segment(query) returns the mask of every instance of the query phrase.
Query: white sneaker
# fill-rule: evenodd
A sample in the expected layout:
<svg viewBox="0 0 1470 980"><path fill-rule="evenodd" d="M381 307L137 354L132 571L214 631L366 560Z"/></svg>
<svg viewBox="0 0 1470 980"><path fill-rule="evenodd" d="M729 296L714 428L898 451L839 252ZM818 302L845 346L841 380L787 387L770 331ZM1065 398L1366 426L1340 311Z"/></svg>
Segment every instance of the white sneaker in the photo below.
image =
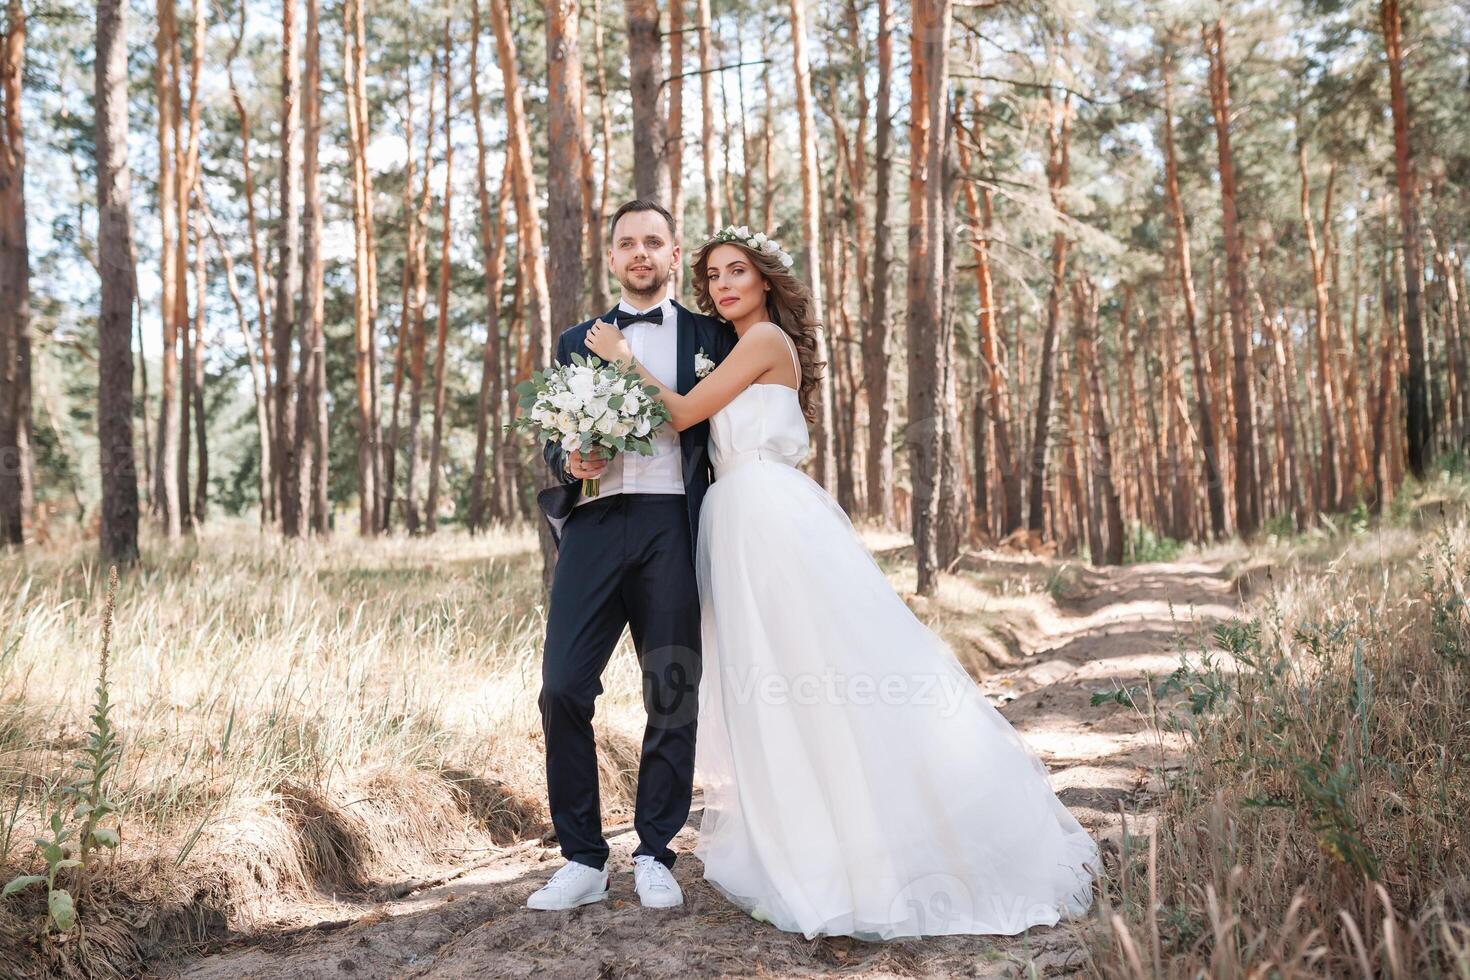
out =
<svg viewBox="0 0 1470 980"><path fill-rule="evenodd" d="M682 904L683 898L680 887L669 869L650 855L636 855L634 859L635 887L644 908L669 908Z"/></svg>
<svg viewBox="0 0 1470 980"><path fill-rule="evenodd" d="M574 861L569 861L558 870L544 886L529 897L525 907L538 910L565 910L603 900L608 896L608 875L606 865L600 869Z"/></svg>

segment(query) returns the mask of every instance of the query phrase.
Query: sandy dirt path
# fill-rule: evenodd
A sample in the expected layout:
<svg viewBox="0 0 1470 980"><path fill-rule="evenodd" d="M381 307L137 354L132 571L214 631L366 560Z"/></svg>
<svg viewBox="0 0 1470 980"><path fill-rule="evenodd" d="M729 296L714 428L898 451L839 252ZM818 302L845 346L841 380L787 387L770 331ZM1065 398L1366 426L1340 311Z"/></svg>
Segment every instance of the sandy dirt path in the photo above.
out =
<svg viewBox="0 0 1470 980"><path fill-rule="evenodd" d="M631 853L637 841L630 824L608 828L613 870L610 900L566 913L531 912L522 903L561 864L558 852L532 841L496 854L445 883L430 885L394 901L324 903L318 922L287 931L237 938L190 960L157 965L155 976L210 980L245 978L445 978L457 977L658 978L721 976L1001 977L1022 975L1057 976L1080 970L1083 959L1075 928L1065 923L1014 937L952 937L869 943L842 938L804 939L756 921L726 903L704 880L692 852L702 811L698 795L691 818L672 846L681 854L675 870L686 897L682 908L643 911L632 888ZM1152 767L1171 750L1146 733L1136 713L1116 706L1090 707L1092 692L1169 673L1178 663L1179 640L1234 614L1238 600L1220 564L1201 561L1153 564L1082 572L1080 583L1025 647L1020 664L988 676L980 685L1047 763L1060 797L1113 855L1120 835L1120 809L1147 811Z"/></svg>

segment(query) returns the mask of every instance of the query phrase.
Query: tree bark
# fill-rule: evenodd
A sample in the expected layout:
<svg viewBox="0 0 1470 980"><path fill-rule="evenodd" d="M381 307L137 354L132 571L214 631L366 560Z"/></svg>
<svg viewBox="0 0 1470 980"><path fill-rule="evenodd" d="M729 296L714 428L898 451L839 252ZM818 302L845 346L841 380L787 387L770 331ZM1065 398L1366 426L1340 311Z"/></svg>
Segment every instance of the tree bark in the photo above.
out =
<svg viewBox="0 0 1470 980"><path fill-rule="evenodd" d="M234 60L244 39L246 4L240 4L240 20L227 61L227 76L230 95L239 119L244 199L256 302L261 364L264 381L263 413L258 413L263 430L260 434L261 457L259 462L260 482L263 489L260 495L262 525L273 523L278 517L272 462L273 458L274 414L271 399L272 357L269 323L269 305L263 255L260 246L256 208L250 117L236 84L233 73Z"/></svg>
<svg viewBox="0 0 1470 980"><path fill-rule="evenodd" d="M1100 377L1099 355L1097 349L1097 330L1098 300L1096 288L1090 282L1078 281L1073 286L1077 335L1076 340L1079 364L1089 394L1090 414L1087 452L1095 493L1104 511L1105 551L1102 555L1093 553L1093 564L1121 565L1124 553L1124 533L1120 495L1113 476L1112 439L1112 424Z"/></svg>
<svg viewBox="0 0 1470 980"><path fill-rule="evenodd" d="M0 546L22 546L31 519L33 487L31 400L32 396L29 287L30 274L24 186L25 150L22 122L22 99L27 23L21 0L9 0L3 42L3 61L0 65L0 95L3 99L3 127L0 131L0 383L0 493ZM131 331L130 312L126 311L124 327ZM131 338L125 333L123 347L128 351ZM131 397L131 376L129 372L126 389ZM125 39L111 41L125 47ZM126 105L125 83L121 97ZM99 42L99 67L103 52Z"/></svg>
<svg viewBox="0 0 1470 980"><path fill-rule="evenodd" d="M292 334L296 319L296 294L299 284L300 215L296 205L299 81L296 54L295 0L284 0L282 18L281 107L279 181L279 212L276 238L277 264L273 342L276 366L275 409L277 427L272 470L277 474L279 504L283 533L288 537L300 536L300 468L296 445L291 362Z"/></svg>
<svg viewBox="0 0 1470 980"><path fill-rule="evenodd" d="M174 0L158 0L155 42L155 82L158 124L160 251L160 317L162 333L159 398L159 421L154 471L153 510L168 538L177 537L181 532L177 479L177 465L180 430L177 401L178 345L177 329L178 283L176 240L183 231L177 227L177 190L181 175L176 171L180 80L177 69L177 30Z"/></svg>
<svg viewBox="0 0 1470 980"><path fill-rule="evenodd" d="M1213 535L1220 537L1227 533L1223 477L1220 471L1219 451L1215 441L1216 425L1210 387L1207 381L1208 366L1204 361L1199 336L1197 300L1194 286L1189 235L1180 194L1174 134L1171 75L1172 57L1167 53L1163 61L1165 178L1166 199L1173 223L1176 265L1184 306L1185 324L1190 339L1206 493Z"/></svg>
<svg viewBox="0 0 1470 980"><path fill-rule="evenodd" d="M947 53L951 8L948 0L914 0L910 84L911 91L909 221L908 325L908 414L906 440L909 448L911 491L911 518L917 565L917 592L930 596L938 589L939 553L940 484L946 410L943 401L943 356L942 301L944 260L943 177L945 132L947 128Z"/></svg>
<svg viewBox="0 0 1470 980"><path fill-rule="evenodd" d="M297 455L302 462L303 477L309 475L309 486L305 495L308 506L308 520L311 531L321 536L328 532L327 468L328 424L326 405L323 262L321 252L323 221L319 183L319 159L321 87L319 0L305 0L307 13L303 97L304 134L303 181L303 236L302 259L304 287L299 329L302 354L296 427Z"/></svg>
<svg viewBox="0 0 1470 980"><path fill-rule="evenodd" d="M892 236L889 216L892 179L892 124L891 91L893 79L892 53L894 20L892 0L878 0L877 65L876 89L874 210L871 284L872 306L870 315L864 319L863 356L868 407L867 486L867 515L890 523L895 517L894 499L892 394L888 373L893 344L889 327L890 269L892 261ZM772 198L769 186L769 153L770 129L766 130L767 204Z"/></svg>
<svg viewBox="0 0 1470 980"><path fill-rule="evenodd" d="M525 309L526 344L530 370L545 369L551 362L551 343L547 278L544 262L533 163L506 0L491 0L491 13L504 85L510 165L512 171L520 260L518 281L526 284ZM646 0L629 0L630 23L636 10L642 13L639 42L646 47L651 40L653 52L642 51L642 58L632 59L643 86L657 90L657 8ZM658 164L664 162L663 115L652 97L642 109L636 83L633 102L637 113L651 111L653 129L645 130L635 118L635 131L658 148ZM548 588L555 560L554 544L544 521L537 525L543 561L543 586ZM667 191L667 173L665 168L662 189Z"/></svg>
<svg viewBox="0 0 1470 980"><path fill-rule="evenodd" d="M977 284L979 345L986 383L985 422L994 432L993 444L1001 479L1002 495L1000 536L1004 537L1019 528L1023 521L1021 469L1015 456L1010 427L1009 396L1007 389L1007 369L1001 358L1001 339L997 324L998 308L991 265L991 236L994 226L992 191L988 181L971 179L963 181L966 203L973 226ZM974 100L974 123L972 137L983 160L985 146L978 93ZM971 152L962 140L959 145L960 165L968 172L971 165ZM977 478L983 471L983 460L977 460Z"/></svg>
<svg viewBox="0 0 1470 980"><path fill-rule="evenodd" d="M718 79L714 71L712 49L710 0L696 0L702 120L702 158L704 189L705 225L711 234L723 227L720 188L715 174L716 153L713 101L714 87Z"/></svg>
<svg viewBox="0 0 1470 980"><path fill-rule="evenodd" d="M593 28L602 154L597 206L590 223L589 258L590 277L592 282L591 303L597 311L606 311L610 304L605 239L605 223L608 217L608 194L612 153L611 116L609 107L605 65L604 36L601 14L601 0L593 0ZM670 152L677 152L682 160L682 97L680 97L679 125L670 127L674 130ZM673 194L675 224L682 227L682 189ZM674 111L671 104L670 117L672 121Z"/></svg>
<svg viewBox="0 0 1470 980"><path fill-rule="evenodd" d="M410 313L409 414L405 484L405 525L410 534L419 534L424 527L418 492L421 418L424 381L426 334L428 213L431 201L431 178L435 129L435 80L431 75L419 202L409 218L415 226L411 281L408 300Z"/></svg>
<svg viewBox="0 0 1470 980"><path fill-rule="evenodd" d="M500 492L484 493L487 474L498 481L504 456L500 451L501 410L502 394L501 387L500 300L506 251L505 238L505 214L511 182L508 164L502 174L497 204L492 217L487 175L487 153L478 80L481 25L479 1L471 0L472 32L470 50L470 81L471 107L476 133L476 179L479 233L486 300L486 332L476 418L476 445L469 501L468 527L472 533L503 517ZM591 252L594 266L601 261L599 247ZM494 458L489 457L492 441L495 447Z"/></svg>
<svg viewBox="0 0 1470 980"><path fill-rule="evenodd" d="M441 209L442 216L441 251L437 298L437 327L434 372L434 418L431 438L426 523L426 531L431 534L437 531L441 474L441 459L446 403L445 383L448 354L449 287L452 270L450 257L453 205L453 144L451 132L453 113L452 48L450 22L447 18L444 33L444 53L443 76L444 98L445 179ZM581 215L580 198L576 195L575 171L570 165L567 169L573 185L566 197L578 223ZM572 290L580 287L581 272L579 261L573 272L570 283Z"/></svg>
<svg viewBox="0 0 1470 980"><path fill-rule="evenodd" d="M811 289L816 326L816 354L825 367L817 388L817 414L813 435L815 454L815 479L826 486L835 479L835 459L832 435L833 382L821 284L820 209L817 199L820 189L811 73L807 49L805 0L790 0L790 20L793 42L796 101L799 129L802 205L801 241L797 250L801 269L805 274Z"/></svg>
<svg viewBox="0 0 1470 980"><path fill-rule="evenodd" d="M582 249L585 236L583 200L579 181L583 157L587 152L581 95L582 71L578 40L579 0L554 0L546 6L546 39L548 62L548 94L549 140L547 151L547 224L549 249L548 278L551 321L559 330L582 319L584 270Z"/></svg>
<svg viewBox="0 0 1470 980"><path fill-rule="evenodd" d="M1051 276L1047 307L1047 318L1040 356L1041 360L1032 448L1030 455L1028 529L1036 535L1044 534L1046 468L1061 305L1064 290L1069 239L1064 228L1059 226L1053 234L1050 265ZM1048 123L1049 157L1047 170L1050 198L1059 222L1065 214L1065 204L1060 193L1069 180L1069 147L1071 116L1071 96L1069 92L1064 98L1059 115L1053 101L1048 97L1049 118Z"/></svg>
<svg viewBox="0 0 1470 980"><path fill-rule="evenodd" d="M633 117L634 182L636 197L665 204L669 199L670 183L666 145L665 115L662 96L663 58L659 8L655 0L626 0L626 15L630 69L629 78Z"/></svg>
<svg viewBox="0 0 1470 980"><path fill-rule="evenodd" d="M369 132L365 86L365 0L345 0L343 7L344 66L354 229L353 264L354 375L356 396L357 466L359 497L359 534L364 537L376 537L383 520L383 491L380 485L381 473L377 387L375 381L375 329L374 264L370 242L373 234L373 206L371 176L366 158Z"/></svg>
<svg viewBox="0 0 1470 980"><path fill-rule="evenodd" d="M1426 342L1421 303L1423 259L1417 182L1410 131L1410 107L1405 83L1401 9L1399 0L1380 0L1380 21L1388 61L1395 150L1395 172L1398 195L1400 230L1403 246L1405 287L1403 301L1405 344L1408 366L1403 393L1406 411L1406 444L1409 469L1416 479L1424 479L1431 451L1432 432L1428 401L1428 372L1425 353Z"/></svg>
<svg viewBox="0 0 1470 980"><path fill-rule="evenodd" d="M1229 314L1233 352L1232 384L1235 431L1234 437L1236 530L1244 538L1251 539L1260 527L1259 484L1257 471L1253 397L1250 374L1251 344L1247 305L1245 260L1236 208L1236 177L1230 141L1230 97L1225 50L1223 20L1218 19L1205 29L1205 47L1209 56L1211 105L1215 123L1222 209L1222 230L1226 251L1227 306Z"/></svg>
<svg viewBox="0 0 1470 980"><path fill-rule="evenodd" d="M132 438L132 317L135 283L130 206L130 176L127 154L128 119L126 5L122 0L99 0L97 9L94 103L96 110L95 137L98 211L98 260L101 277L101 303L98 327L98 432L102 495L100 544L103 560L130 566L138 557L138 497ZM19 3L12 0L12 16Z"/></svg>

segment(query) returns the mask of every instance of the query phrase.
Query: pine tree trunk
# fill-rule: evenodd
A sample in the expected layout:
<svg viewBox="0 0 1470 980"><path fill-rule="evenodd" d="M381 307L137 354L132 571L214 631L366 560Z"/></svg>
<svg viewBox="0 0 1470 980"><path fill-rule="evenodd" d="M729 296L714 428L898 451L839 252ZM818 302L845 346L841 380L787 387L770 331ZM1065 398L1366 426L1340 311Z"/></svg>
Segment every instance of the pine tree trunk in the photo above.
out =
<svg viewBox="0 0 1470 980"><path fill-rule="evenodd" d="M449 287L452 270L450 258L453 206L453 144L451 132L453 113L452 49L450 21L446 20L444 35L443 78L444 94L445 180L441 205L441 252L436 302L437 326L434 371L434 418L431 437L426 524L427 533L435 533L438 525L439 497L442 463L441 459L446 403L445 381L448 351ZM580 225L580 201L575 192L575 171L570 165L567 169L573 185L565 198ZM570 283L572 290L580 289L581 273L580 260L573 270Z"/></svg>
<svg viewBox="0 0 1470 980"><path fill-rule="evenodd" d="M491 13L504 87L508 140L516 208L518 247L521 251L518 281L526 282L525 315L527 350L530 370L545 369L551 362L551 346L548 286L542 247L534 168L506 0L491 0ZM657 8L646 0L633 0L629 5L630 21L635 8L643 12L642 31L652 30L652 57L646 51L647 65L634 58L635 74L644 73L642 81L656 91L658 61ZM544 521L537 522L543 562L543 585L548 588L555 560L554 545ZM635 131L658 147L659 162L663 162L663 115L650 98L654 129L644 130L635 119ZM635 83L634 106L639 113L638 87ZM665 169L662 190L667 191L667 174ZM644 35L639 42L645 44L651 39ZM651 25L646 18L651 11Z"/></svg>
<svg viewBox="0 0 1470 980"><path fill-rule="evenodd" d="M94 102L96 113L95 141L98 213L98 264L101 275L101 303L98 330L98 436L102 490L100 544L103 560L130 566L138 557L138 497L132 438L133 397L131 336L135 283L130 206L130 177L127 155L128 99L126 4L121 0L98 0L97 15ZM14 43L16 0L11 0L10 43ZM7 85L7 109L11 106Z"/></svg>
<svg viewBox="0 0 1470 980"><path fill-rule="evenodd" d="M593 28L601 142L601 170L598 191L598 202L591 223L590 253L591 305L599 312L607 310L611 304L608 281L609 275L605 253L605 222L609 216L608 195L612 154L611 115L609 107L605 65L604 37L601 13L601 0L593 0ZM682 98L681 94L677 127L672 124L671 151L679 153L682 162ZM673 196L676 225L683 226L682 182L681 178L680 187ZM674 119L674 111L671 104L670 119Z"/></svg>
<svg viewBox="0 0 1470 980"><path fill-rule="evenodd" d="M23 546L32 508L31 410L30 273L24 186L25 150L21 111L27 24L21 0L9 0L3 37L3 62L0 66L0 94L3 98L3 128L0 132L0 383L0 489L0 546ZM124 305L124 350L128 352L131 332L130 306ZM124 360L129 370L126 390L131 398L131 353ZM125 47L125 38L114 37L110 42ZM99 39L98 54L101 71L102 46ZM131 281L126 303L132 301ZM108 16L119 16L114 7ZM136 490L133 503L136 523ZM130 236L124 241L130 247Z"/></svg>
<svg viewBox="0 0 1470 980"><path fill-rule="evenodd" d="M701 132L705 226L711 234L724 226L720 190L715 170L718 154L716 148L713 97L715 85L721 81L715 72L712 45L710 0L696 0L696 24L698 39L702 131Z"/></svg>
<svg viewBox="0 0 1470 980"><path fill-rule="evenodd" d="M372 186L366 155L369 131L365 91L365 17L362 0L345 0L343 7L344 66L349 163L351 174L354 240L353 247L353 338L359 502L359 533L363 538L377 536L382 519L382 489L379 484L381 453L374 372L375 348L375 318L371 248L369 243L372 232Z"/></svg>
<svg viewBox="0 0 1470 980"><path fill-rule="evenodd" d="M295 0L284 0L282 18L282 65L279 182L279 211L276 239L277 268L273 342L276 367L275 410L277 424L273 469L278 479L278 497L283 533L287 538L301 535L300 493L301 470L296 447L291 354L300 271L300 214L296 205L299 77L296 55Z"/></svg>
<svg viewBox="0 0 1470 980"><path fill-rule="evenodd" d="M892 51L894 18L891 0L878 0L878 11L875 143L875 186L871 284L872 310L864 319L863 368L868 394L867 515L889 524L895 517L894 499L892 394L888 370L893 347L889 326L890 270L892 259L892 240L889 216L892 179L892 152L891 89L893 81ZM767 204L770 208L769 161L770 127L765 132Z"/></svg>
<svg viewBox="0 0 1470 980"><path fill-rule="evenodd" d="M427 336L426 331L428 213L431 201L431 178L435 129L435 80L431 77L419 200L409 218L415 225L411 288L409 294L410 311L409 412L405 483L405 525L410 534L418 535L423 529L424 514L420 511L420 499L418 494L421 421Z"/></svg>
<svg viewBox="0 0 1470 980"><path fill-rule="evenodd" d="M1102 554L1093 553L1093 564L1120 565L1124 555L1124 533L1120 495L1114 480L1112 449L1112 423L1101 381L1097 337L1098 298L1096 288L1089 282L1076 282L1073 287L1076 318L1078 360L1088 392L1090 407L1090 430L1087 446L1095 496L1103 510L1104 550Z"/></svg>
<svg viewBox="0 0 1470 980"><path fill-rule="evenodd" d="M912 530L917 562L917 592L931 596L938 587L940 490L946 409L943 403L943 356L942 301L944 258L943 148L947 127L947 51L951 13L949 0L915 0L912 28L909 220L907 442L910 462Z"/></svg>
<svg viewBox="0 0 1470 980"><path fill-rule="evenodd" d="M1326 259L1319 248L1310 207L1310 184L1305 135L1298 138L1298 165L1301 179L1300 208L1312 274L1315 318L1313 336L1316 347L1318 400L1322 438L1321 457L1321 499L1329 509L1335 509L1341 504L1343 483L1337 432L1338 410L1332 366L1330 359L1329 308L1330 300L1327 287ZM1329 174L1324 210L1329 216L1333 177Z"/></svg>
<svg viewBox="0 0 1470 980"><path fill-rule="evenodd" d="M1423 260L1417 184L1410 133L1409 106L1405 80L1401 13L1399 0L1380 0L1380 21L1388 61L1395 150L1395 172L1398 195L1400 230L1403 245L1405 290L1403 296L1403 311L1407 368L1403 394L1407 411L1406 443L1409 471L1418 479L1424 479L1431 449L1432 432L1428 401L1428 373L1425 351L1426 344L1421 303Z"/></svg>
<svg viewBox="0 0 1470 980"><path fill-rule="evenodd" d="M966 179L964 186L967 207L973 227L977 284L979 344L986 387L984 415L976 414L976 425L984 418L994 435L994 449L1001 480L1002 498L1000 534L1003 538L1020 527L1023 519L1021 472L1013 448L1005 367L1000 356L1001 342L997 325L998 309L991 266L991 234L994 228L992 192L989 184ZM975 95L973 139L982 157L985 151L979 98ZM970 171L971 163L969 147L962 141L959 148L961 166ZM977 460L977 475L983 472L982 461Z"/></svg>
<svg viewBox="0 0 1470 980"><path fill-rule="evenodd" d="M270 391L272 368L267 281L259 238L256 212L250 117L234 79L233 66L245 33L245 4L240 4L240 26L235 34L227 62L227 75L230 94L239 120L244 199L256 302L261 365L264 382L261 407L257 412L260 450L259 473L261 516L262 525L273 523L277 518L271 447L274 435L274 417Z"/></svg>
<svg viewBox="0 0 1470 980"><path fill-rule="evenodd" d="M486 341L483 353L476 420L476 446L470 492L468 526L474 532L503 517L500 494L493 487L487 501L485 486L487 474L498 483L503 455L500 451L501 407L500 298L505 262L505 215L510 187L509 167L503 172L496 206L492 217L486 165L487 152L478 79L481 26L479 0L471 0L472 30L470 53L471 112L474 118L476 138L476 179L479 233L486 298ZM600 248L593 248L591 264L597 267L602 261ZM495 446L494 459L488 459L493 441Z"/></svg>
<svg viewBox="0 0 1470 980"><path fill-rule="evenodd" d="M1198 324L1199 317L1193 276L1189 235L1181 199L1174 137L1171 75L1172 57L1166 53L1163 66L1164 111L1165 191L1174 230L1175 262L1184 304L1185 326L1190 338L1205 486L1213 536L1220 537L1226 533L1226 511L1219 453L1215 440L1216 423L1210 387L1206 380L1208 367L1203 361Z"/></svg>
<svg viewBox="0 0 1470 980"><path fill-rule="evenodd" d="M1251 539L1260 527L1259 481L1257 476L1253 397L1249 367L1251 356L1244 249L1236 211L1236 178L1230 140L1229 120L1231 107L1225 50L1223 20L1216 20L1205 32L1205 44L1210 61L1210 92L1216 132L1222 211L1222 230L1226 251L1227 273L1227 307L1229 312L1233 362L1231 377L1235 426L1234 438L1236 517L1237 532L1244 538Z"/></svg>
<svg viewBox="0 0 1470 980"><path fill-rule="evenodd" d="M1046 469L1062 298L1065 290L1066 262L1069 240L1064 230L1059 227L1052 237L1050 268L1051 277L1047 305L1047 317L1040 356L1041 360L1030 465L1028 499L1028 529L1036 536L1044 533ZM1048 138L1049 142L1048 183L1051 203L1059 218L1066 212L1061 193L1069 178L1069 150L1071 111L1071 96L1068 92L1058 113L1054 103L1048 96Z"/></svg>
<svg viewBox="0 0 1470 980"><path fill-rule="evenodd" d="M551 322L559 331L581 320L586 299L583 293L584 273L582 248L586 233L580 183L582 161L586 152L581 89L582 68L578 40L579 0L555 0L546 7L546 40L548 56L548 110L550 139L547 149L547 224L549 249L548 278Z"/></svg>
<svg viewBox="0 0 1470 980"><path fill-rule="evenodd" d="M177 458L180 433L177 400L178 347L177 326L178 284L176 239L182 232L177 226L177 188L181 176L176 172L180 81L177 74L177 30L174 0L158 0L155 45L155 80L158 126L158 180L160 231L160 320L162 328L157 454L154 469L153 508L167 537L177 537L181 532L177 480Z"/></svg>
<svg viewBox="0 0 1470 980"><path fill-rule="evenodd" d="M196 453L196 471L192 517L196 528L203 525L207 515L209 464L204 384L206 373L206 360L207 344L206 335L207 321L203 299L207 288L207 276L202 215L196 206L193 217L194 231L194 268L196 301L193 334L193 399L194 437Z"/></svg>
<svg viewBox="0 0 1470 980"><path fill-rule="evenodd" d="M669 200L670 182L666 149L665 113L662 105L663 55L659 7L655 0L626 0L627 39L630 68L629 79L633 118L634 183L636 197L664 204Z"/></svg>
<svg viewBox="0 0 1470 980"><path fill-rule="evenodd" d="M304 230L302 253L304 288L299 328L303 353L300 392L298 397L297 440L302 461L303 477L310 477L306 497L310 530L319 535L327 534L327 449L328 445L325 376L324 299L322 248L323 221L319 183L320 96L321 76L319 0L306 0L307 28L303 93L304 138L302 219Z"/></svg>
<svg viewBox="0 0 1470 980"><path fill-rule="evenodd" d="M835 459L832 434L833 373L831 369L832 360L825 326L825 311L820 278L821 254L819 205L817 199L820 189L811 73L808 56L805 0L790 0L790 20L793 44L802 198L801 240L797 246L798 273L805 276L811 288L814 314L817 321L816 338L816 356L827 365L818 382L816 416L812 437L815 458L814 477L819 484L830 485L835 481Z"/></svg>

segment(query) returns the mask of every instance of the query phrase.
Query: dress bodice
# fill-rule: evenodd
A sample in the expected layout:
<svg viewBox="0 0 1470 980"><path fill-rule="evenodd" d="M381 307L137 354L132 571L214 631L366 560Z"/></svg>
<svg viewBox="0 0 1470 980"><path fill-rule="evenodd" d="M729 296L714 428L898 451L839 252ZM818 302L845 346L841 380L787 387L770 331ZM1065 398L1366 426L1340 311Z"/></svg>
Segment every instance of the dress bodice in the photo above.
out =
<svg viewBox="0 0 1470 980"><path fill-rule="evenodd" d="M762 459L798 466L810 452L808 429L796 389L781 384L760 383L751 385L711 417L711 454L717 480L747 462Z"/></svg>

